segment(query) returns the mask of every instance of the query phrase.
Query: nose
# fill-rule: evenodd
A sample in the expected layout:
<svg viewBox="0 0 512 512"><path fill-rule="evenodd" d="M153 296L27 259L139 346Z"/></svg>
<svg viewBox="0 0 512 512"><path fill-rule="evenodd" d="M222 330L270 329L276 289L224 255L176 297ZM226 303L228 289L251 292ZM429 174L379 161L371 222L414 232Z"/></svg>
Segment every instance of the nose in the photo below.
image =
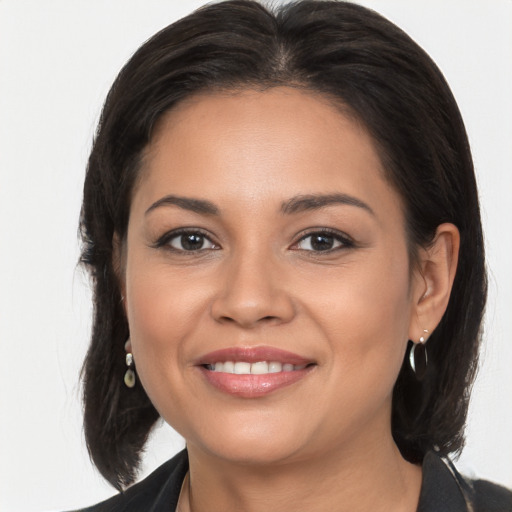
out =
<svg viewBox="0 0 512 512"><path fill-rule="evenodd" d="M249 254L245 253L226 261L220 276L219 292L213 302L211 310L213 318L218 322L235 324L246 329L253 328L263 324L280 324L290 322L295 314L294 304L282 278L283 272L276 260L267 254L258 254L254 253Z"/></svg>

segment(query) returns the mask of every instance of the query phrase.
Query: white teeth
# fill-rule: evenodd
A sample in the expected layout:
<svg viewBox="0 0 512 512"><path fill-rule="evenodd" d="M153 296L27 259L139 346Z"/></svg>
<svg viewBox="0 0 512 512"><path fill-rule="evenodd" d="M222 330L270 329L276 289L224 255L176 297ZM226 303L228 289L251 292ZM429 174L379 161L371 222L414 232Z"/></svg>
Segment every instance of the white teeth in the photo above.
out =
<svg viewBox="0 0 512 512"><path fill-rule="evenodd" d="M223 363L223 368L224 369L220 370L226 373L235 373L234 368L234 362L230 361L227 361ZM222 364L221 362L220 364Z"/></svg>
<svg viewBox="0 0 512 512"><path fill-rule="evenodd" d="M257 375L272 373L287 372L304 369L307 365L295 365L288 363L282 363L274 361L269 362L263 361L252 363L241 361L234 362L232 361L228 361L224 362L218 362L207 366L209 370L217 372L246 375L252 374Z"/></svg>
<svg viewBox="0 0 512 512"><path fill-rule="evenodd" d="M239 374L250 374L251 372L251 364L247 362L235 362L234 367L234 372L232 373Z"/></svg>
<svg viewBox="0 0 512 512"><path fill-rule="evenodd" d="M264 362L260 362L252 363L251 368L251 374L267 374L269 370L269 366L267 362L263 361Z"/></svg>
<svg viewBox="0 0 512 512"><path fill-rule="evenodd" d="M269 372L272 373L277 373L282 371L282 364L279 362L271 362L269 365Z"/></svg>

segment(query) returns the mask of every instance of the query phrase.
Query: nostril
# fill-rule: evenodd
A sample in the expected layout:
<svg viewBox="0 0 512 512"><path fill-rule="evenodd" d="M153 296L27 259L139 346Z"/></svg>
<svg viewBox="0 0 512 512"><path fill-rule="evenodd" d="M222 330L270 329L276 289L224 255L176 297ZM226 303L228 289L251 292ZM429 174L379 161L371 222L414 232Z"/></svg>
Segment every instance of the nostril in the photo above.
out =
<svg viewBox="0 0 512 512"><path fill-rule="evenodd" d="M253 319L235 318L225 315L219 318L220 321L226 323L250 324L266 323L270 323L275 321L279 321L279 317L275 316L269 315L259 318Z"/></svg>
<svg viewBox="0 0 512 512"><path fill-rule="evenodd" d="M264 324L267 325L289 322L294 316L295 311L290 299L287 294L283 292L277 293L274 291L268 290L265 294L260 290L255 290L254 287L231 286L225 292L221 294L212 301L211 310L212 317L218 322L226 324L238 324L246 328Z"/></svg>

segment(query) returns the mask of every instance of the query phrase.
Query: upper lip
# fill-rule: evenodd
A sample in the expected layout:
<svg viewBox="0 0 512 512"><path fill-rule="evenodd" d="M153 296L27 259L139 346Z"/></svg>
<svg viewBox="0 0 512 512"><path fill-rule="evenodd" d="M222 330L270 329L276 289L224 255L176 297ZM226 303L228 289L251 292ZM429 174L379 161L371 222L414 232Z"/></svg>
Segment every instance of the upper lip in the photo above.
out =
<svg viewBox="0 0 512 512"><path fill-rule="evenodd" d="M217 362L234 361L233 362L241 361L253 363L262 361L286 363L296 365L307 365L315 362L311 359L306 358L294 353L273 347L267 346L259 346L255 347L231 347L210 352L198 358L195 364L202 365L214 364Z"/></svg>

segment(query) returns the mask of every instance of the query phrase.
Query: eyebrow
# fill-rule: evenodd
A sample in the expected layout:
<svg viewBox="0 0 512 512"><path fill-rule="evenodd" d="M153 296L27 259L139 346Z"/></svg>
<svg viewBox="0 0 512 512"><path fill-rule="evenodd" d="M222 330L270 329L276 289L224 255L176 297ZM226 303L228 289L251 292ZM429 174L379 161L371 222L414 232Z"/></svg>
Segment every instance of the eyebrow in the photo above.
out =
<svg viewBox="0 0 512 512"><path fill-rule="evenodd" d="M310 210L316 210L324 207L338 204L358 207L365 210L374 216L376 215L370 206L358 198L346 194L338 193L333 194L319 195L302 195L296 196L281 204L281 212L284 214L293 214Z"/></svg>
<svg viewBox="0 0 512 512"><path fill-rule="evenodd" d="M302 212L310 210L316 210L328 206L338 204L358 207L367 211L371 214L375 216L374 212L369 205L359 199L347 194L336 193L321 195L317 194L305 195L298 195L282 203L281 208L281 213L288 215ZM196 213L206 215L219 215L219 208L211 201L193 198L184 197L173 195L168 195L154 202L146 211L145 215L159 207L172 205Z"/></svg>
<svg viewBox="0 0 512 512"><path fill-rule="evenodd" d="M218 215L219 211L218 207L210 201L200 199L190 198L172 195L168 195L154 202L146 211L145 216L157 208L164 206L174 205L186 210L205 215Z"/></svg>

